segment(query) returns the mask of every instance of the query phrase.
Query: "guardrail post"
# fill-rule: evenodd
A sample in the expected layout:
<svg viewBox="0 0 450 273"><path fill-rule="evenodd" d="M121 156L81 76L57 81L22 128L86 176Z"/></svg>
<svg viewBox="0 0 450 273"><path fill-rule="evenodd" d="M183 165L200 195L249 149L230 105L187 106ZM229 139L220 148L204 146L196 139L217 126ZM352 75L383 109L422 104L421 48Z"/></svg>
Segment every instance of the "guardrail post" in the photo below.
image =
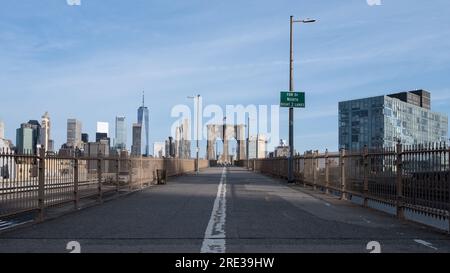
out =
<svg viewBox="0 0 450 273"><path fill-rule="evenodd" d="M133 179L133 166L132 159L130 158L127 163L128 163L128 168L129 178L128 187L130 191L132 189Z"/></svg>
<svg viewBox="0 0 450 273"><path fill-rule="evenodd" d="M325 193L328 194L330 193L329 188L330 184L329 177L329 164L330 166L329 158L329 154L328 149L326 149L325 154Z"/></svg>
<svg viewBox="0 0 450 273"><path fill-rule="evenodd" d="M281 178L281 170L280 172L281 166L281 161L277 158L275 161L276 164L273 166L277 166L275 168L275 170L272 170L271 175L278 176L276 177Z"/></svg>
<svg viewBox="0 0 450 273"><path fill-rule="evenodd" d="M396 202L397 210L397 217L401 219L405 218L404 217L404 213L403 194L403 173L402 169L403 165L402 158L403 151L401 142L400 141L397 143L396 152L396 173L397 171L396 180L397 198Z"/></svg>
<svg viewBox="0 0 450 273"><path fill-rule="evenodd" d="M341 198L342 200L346 200L347 199L347 195L346 190L347 192L346 185L346 174L345 170L346 164L345 159L346 155L346 151L345 149L341 149L340 152L340 167L341 189Z"/></svg>
<svg viewBox="0 0 450 273"><path fill-rule="evenodd" d="M45 200L45 152L44 148L39 150L38 161L38 167L39 171L38 182L39 183L38 188L38 210L37 221L40 222L44 220Z"/></svg>
<svg viewBox="0 0 450 273"><path fill-rule="evenodd" d="M97 160L97 167L98 185L98 200L101 204L103 200L102 191L102 161L101 154L99 154Z"/></svg>
<svg viewBox="0 0 450 273"><path fill-rule="evenodd" d="M448 195L447 205L448 217L448 223L449 227L448 228L448 234L450 234L450 183L447 183L448 191L449 194ZM447 146L448 167L447 165L448 171L449 173L450 171L450 146L448 148ZM450 173L448 174L449 176L450 174ZM450 177L447 178L450 179Z"/></svg>
<svg viewBox="0 0 450 273"><path fill-rule="evenodd" d="M116 189L117 193L119 192L120 188L120 180L119 182L120 176L120 158L121 157L117 158L115 162L116 166Z"/></svg>
<svg viewBox="0 0 450 273"><path fill-rule="evenodd" d="M74 208L77 209L79 208L79 162L78 158L75 157L73 161L74 163L74 169L73 167L74 175Z"/></svg>
<svg viewBox="0 0 450 273"><path fill-rule="evenodd" d="M363 152L363 157L364 175L363 188L363 192L364 204L363 202L364 207L368 207L368 203L369 187L369 150L367 146L365 146Z"/></svg>
<svg viewBox="0 0 450 273"><path fill-rule="evenodd" d="M317 159L318 151L314 151L312 155L312 159L313 177L313 190L315 191L317 188L317 162L318 164Z"/></svg>
<svg viewBox="0 0 450 273"><path fill-rule="evenodd" d="M283 178L284 173L283 170L284 172L283 167L283 163L284 159L282 162L282 159L279 159L277 162L277 175L279 178ZM292 158L291 159L292 161Z"/></svg>
<svg viewBox="0 0 450 273"><path fill-rule="evenodd" d="M294 158L294 175L295 183L297 184L299 180L299 170L300 172L299 163L299 158L298 153Z"/></svg>
<svg viewBox="0 0 450 273"><path fill-rule="evenodd" d="M306 165L307 158L307 154L308 153L304 152L303 161L303 178L302 176L303 183L303 187L306 187L306 172L307 172L306 168L307 164Z"/></svg>
<svg viewBox="0 0 450 273"><path fill-rule="evenodd" d="M144 180L143 163L143 157L141 154L140 159L139 171L140 177L139 188L141 189L143 188ZM150 181L149 183L151 183Z"/></svg>

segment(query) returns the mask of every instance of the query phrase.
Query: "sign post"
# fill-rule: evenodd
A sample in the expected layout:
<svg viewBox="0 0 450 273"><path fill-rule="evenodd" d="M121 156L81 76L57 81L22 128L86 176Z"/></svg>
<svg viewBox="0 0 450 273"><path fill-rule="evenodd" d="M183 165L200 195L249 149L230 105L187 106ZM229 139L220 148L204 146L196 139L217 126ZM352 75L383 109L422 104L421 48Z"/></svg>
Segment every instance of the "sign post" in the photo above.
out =
<svg viewBox="0 0 450 273"><path fill-rule="evenodd" d="M294 183L293 173L294 165L293 161L294 155L294 131L294 115L293 117L294 112L294 108L305 108L305 92L297 92L291 91L287 92L285 91L280 93L280 107L284 107L289 108L289 146L288 169L288 183ZM292 89L292 84L291 87Z"/></svg>

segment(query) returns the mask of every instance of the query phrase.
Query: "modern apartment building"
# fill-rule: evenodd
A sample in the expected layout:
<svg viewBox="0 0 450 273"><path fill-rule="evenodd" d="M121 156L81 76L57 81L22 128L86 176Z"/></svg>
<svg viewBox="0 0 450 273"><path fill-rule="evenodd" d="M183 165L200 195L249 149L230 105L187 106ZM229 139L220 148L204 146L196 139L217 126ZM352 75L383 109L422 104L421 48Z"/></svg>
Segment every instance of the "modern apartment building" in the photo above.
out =
<svg viewBox="0 0 450 273"><path fill-rule="evenodd" d="M431 111L431 97L430 93L424 90L411 91L387 95L340 102L339 105L339 147L351 150L358 150L362 149L366 146L370 148L389 147L393 147L399 140L406 145L431 143L432 142L443 142L447 141L448 133L448 116Z"/></svg>

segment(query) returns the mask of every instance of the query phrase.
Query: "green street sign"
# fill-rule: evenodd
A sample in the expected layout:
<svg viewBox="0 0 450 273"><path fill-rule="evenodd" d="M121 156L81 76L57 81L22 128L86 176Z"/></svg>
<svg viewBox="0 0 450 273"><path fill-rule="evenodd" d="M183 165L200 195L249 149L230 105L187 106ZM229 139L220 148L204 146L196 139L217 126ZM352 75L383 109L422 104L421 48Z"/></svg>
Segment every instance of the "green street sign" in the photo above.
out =
<svg viewBox="0 0 450 273"><path fill-rule="evenodd" d="M280 107L299 108L305 108L305 93L303 92L281 92L280 97Z"/></svg>

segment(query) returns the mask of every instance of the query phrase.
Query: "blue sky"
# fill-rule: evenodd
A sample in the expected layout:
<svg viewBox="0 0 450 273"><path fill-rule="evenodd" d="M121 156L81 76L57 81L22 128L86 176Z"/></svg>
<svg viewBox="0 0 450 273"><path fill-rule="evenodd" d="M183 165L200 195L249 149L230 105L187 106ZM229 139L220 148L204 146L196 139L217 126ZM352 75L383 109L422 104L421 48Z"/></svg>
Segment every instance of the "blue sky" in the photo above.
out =
<svg viewBox="0 0 450 273"><path fill-rule="evenodd" d="M82 6L68 6L65 0L2 0L0 10L0 118L5 122L7 138L15 140L15 129L23 122L39 118L45 111L49 111L53 124L52 133L58 147L65 141L66 120L73 117L82 121L84 129L93 138L96 121L109 121L112 132L115 115L125 115L129 126L135 122L142 89L147 92L147 105L150 109L150 131L151 143L164 140L170 133L170 127L174 120L169 114L175 104L193 104L185 96L201 93L205 104L233 105L240 104L272 105L278 103L280 91L288 89L289 27L289 16L294 15L300 18L310 17L320 20L315 24L295 26L295 89L307 92L307 108L296 111L296 147L299 152L308 149L337 149L338 143L337 107L338 101L421 88L432 91L432 106L435 111L449 114L450 94L450 2L446 0L382 0L382 6L369 6L365 0L332 1L328 0L247 0L243 1L195 0L152 1L148 0L82 0ZM281 110L281 138L287 138L287 110Z"/></svg>

